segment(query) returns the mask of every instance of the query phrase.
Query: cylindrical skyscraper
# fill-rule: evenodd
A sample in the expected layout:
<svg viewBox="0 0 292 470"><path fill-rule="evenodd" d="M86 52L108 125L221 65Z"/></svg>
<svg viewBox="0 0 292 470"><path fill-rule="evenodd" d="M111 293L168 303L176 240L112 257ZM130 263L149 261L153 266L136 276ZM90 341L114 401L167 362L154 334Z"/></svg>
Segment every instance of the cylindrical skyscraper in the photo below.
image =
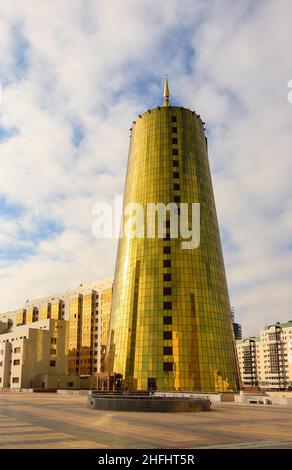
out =
<svg viewBox="0 0 292 470"><path fill-rule="evenodd" d="M122 374L125 389L133 390L230 391L238 390L239 382L228 292L210 172L204 126L199 116L186 108L170 106L167 79L164 86L164 106L147 111L133 123L124 196L124 208L130 203L141 204L146 213L148 203L177 203L179 217L181 203L200 203L200 243L198 247L186 249L182 246L182 235L177 238L170 237L170 214L166 219L166 235L162 238L124 237L119 240L111 315L107 370Z"/></svg>

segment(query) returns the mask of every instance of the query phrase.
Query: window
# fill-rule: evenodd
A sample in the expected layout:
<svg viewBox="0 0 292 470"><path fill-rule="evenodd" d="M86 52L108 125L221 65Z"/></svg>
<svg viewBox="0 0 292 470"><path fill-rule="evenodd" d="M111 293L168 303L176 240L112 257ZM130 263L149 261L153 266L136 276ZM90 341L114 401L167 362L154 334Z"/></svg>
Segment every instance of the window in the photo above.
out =
<svg viewBox="0 0 292 470"><path fill-rule="evenodd" d="M13 365L20 365L20 360L18 359L13 361Z"/></svg>
<svg viewBox="0 0 292 470"><path fill-rule="evenodd" d="M171 310L172 308L172 302L166 301L167 302L163 302L163 309L166 310Z"/></svg>
<svg viewBox="0 0 292 470"><path fill-rule="evenodd" d="M173 149L172 151L172 155L178 155L178 149Z"/></svg>
<svg viewBox="0 0 292 470"><path fill-rule="evenodd" d="M163 339L166 340L172 340L172 331L164 331L163 334Z"/></svg>
<svg viewBox="0 0 292 470"><path fill-rule="evenodd" d="M173 178L179 178L179 172L173 172Z"/></svg>
<svg viewBox="0 0 292 470"><path fill-rule="evenodd" d="M165 222L165 226L166 228L170 228L170 220L166 220Z"/></svg>
<svg viewBox="0 0 292 470"><path fill-rule="evenodd" d="M19 383L19 377L13 377L12 379L12 383Z"/></svg>
<svg viewBox="0 0 292 470"><path fill-rule="evenodd" d="M3 366L3 361L1 361L0 364L0 366Z"/></svg>
<svg viewBox="0 0 292 470"><path fill-rule="evenodd" d="M176 116L172 116L171 119L172 122L177 122L177 120Z"/></svg>
<svg viewBox="0 0 292 470"><path fill-rule="evenodd" d="M50 350L50 354L52 355L56 355L56 349L51 348Z"/></svg>
<svg viewBox="0 0 292 470"><path fill-rule="evenodd" d="M52 360L51 362L50 360L50 367L55 367L56 365L56 361Z"/></svg>
<svg viewBox="0 0 292 470"><path fill-rule="evenodd" d="M173 348L170 346L164 346L163 349L163 354L166 355L172 355L173 353Z"/></svg>
<svg viewBox="0 0 292 470"><path fill-rule="evenodd" d="M177 144L178 143L178 139L176 138L172 138L172 144Z"/></svg>
<svg viewBox="0 0 292 470"><path fill-rule="evenodd" d="M163 365L163 370L166 371L173 371L173 363L169 362L164 362Z"/></svg>
<svg viewBox="0 0 292 470"><path fill-rule="evenodd" d="M172 133L177 133L177 127L172 127Z"/></svg>
<svg viewBox="0 0 292 470"><path fill-rule="evenodd" d="M174 190L180 190L180 184L175 183L174 186Z"/></svg>
<svg viewBox="0 0 292 470"><path fill-rule="evenodd" d="M163 280L166 281L171 281L171 274L170 273L166 273L164 274L163 275Z"/></svg>
<svg viewBox="0 0 292 470"><path fill-rule="evenodd" d="M171 260L163 260L163 267L171 267Z"/></svg>
<svg viewBox="0 0 292 470"><path fill-rule="evenodd" d="M170 254L171 252L171 247L169 246L164 246L163 249L163 254Z"/></svg>
<svg viewBox="0 0 292 470"><path fill-rule="evenodd" d="M174 202L180 203L180 196L176 195L174 197Z"/></svg>
<svg viewBox="0 0 292 470"><path fill-rule="evenodd" d="M20 353L21 352L21 348L20 347L16 347L15 349L14 347L14 353Z"/></svg>
<svg viewBox="0 0 292 470"><path fill-rule="evenodd" d="M179 166L179 162L177 160L173 160L173 165L174 167L178 167Z"/></svg>
<svg viewBox="0 0 292 470"><path fill-rule="evenodd" d="M171 325L172 323L172 316L164 316L163 319L163 324L166 325Z"/></svg>
<svg viewBox="0 0 292 470"><path fill-rule="evenodd" d="M56 344L57 342L57 338L51 338L51 344Z"/></svg>
<svg viewBox="0 0 292 470"><path fill-rule="evenodd" d="M164 287L163 290L163 294L166 295L170 295L172 294L172 290L171 287Z"/></svg>

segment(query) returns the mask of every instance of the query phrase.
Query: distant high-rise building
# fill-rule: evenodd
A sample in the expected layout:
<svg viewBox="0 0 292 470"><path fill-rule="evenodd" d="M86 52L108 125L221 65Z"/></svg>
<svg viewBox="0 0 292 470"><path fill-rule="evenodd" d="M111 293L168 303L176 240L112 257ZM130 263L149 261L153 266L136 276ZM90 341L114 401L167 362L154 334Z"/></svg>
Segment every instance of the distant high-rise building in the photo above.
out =
<svg viewBox="0 0 292 470"><path fill-rule="evenodd" d="M234 336L236 340L242 339L242 327L239 323L235 322L235 314L234 307L232 307L231 310L231 316L233 327Z"/></svg>
<svg viewBox="0 0 292 470"><path fill-rule="evenodd" d="M257 386L267 390L281 390L292 389L292 320L285 323L276 323L265 327L260 333L259 337L249 337L237 341L237 348L242 385L245 387Z"/></svg>
<svg viewBox="0 0 292 470"><path fill-rule="evenodd" d="M187 203L190 209L192 203L200 203L200 243L197 248L183 249L182 243L185 239L181 232L177 238L171 235L171 211L166 211L165 224L166 232L164 237L122 237L119 242L116 264L112 309L111 313L107 370L122 375L124 388L133 390L154 389L167 390L236 391L239 387L239 380L234 340L230 315L230 306L210 172L204 125L199 115L187 109L170 105L168 83L166 78L164 88L164 106L149 110L137 118L132 127L128 165L124 196L124 208L132 203L141 205L147 213L149 203L176 204L178 218L182 215L182 203Z"/></svg>
<svg viewBox="0 0 292 470"><path fill-rule="evenodd" d="M242 328L240 324L235 322L233 324L233 329L234 335L236 340L241 339L242 339Z"/></svg>

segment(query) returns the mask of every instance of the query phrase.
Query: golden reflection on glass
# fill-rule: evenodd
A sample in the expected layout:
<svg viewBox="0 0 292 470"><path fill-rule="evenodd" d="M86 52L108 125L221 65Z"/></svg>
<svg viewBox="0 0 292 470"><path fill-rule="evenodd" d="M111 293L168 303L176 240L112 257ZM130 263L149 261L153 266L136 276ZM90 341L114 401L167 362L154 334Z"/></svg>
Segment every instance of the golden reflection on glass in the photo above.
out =
<svg viewBox="0 0 292 470"><path fill-rule="evenodd" d="M188 109L168 106L148 111L133 124L124 197L124 205L133 202L142 204L146 213L146 204L150 202L167 204L173 202L200 203L201 217L201 241L198 249L181 249L181 238L171 239L124 238L119 240L109 338L109 351L107 359L107 369L123 375L125 389L143 389L216 391L237 390L239 385L234 343L230 315L230 306L210 172L204 128L201 119Z"/></svg>
<svg viewBox="0 0 292 470"><path fill-rule="evenodd" d="M51 307L51 319L58 320L60 317L60 310L61 306L59 301L55 302L54 302Z"/></svg>
<svg viewBox="0 0 292 470"><path fill-rule="evenodd" d="M79 375L79 364L80 332L80 323L82 307L82 297L80 294L79 296L70 300L69 305L69 338L68 361L68 375Z"/></svg>
<svg viewBox="0 0 292 470"><path fill-rule="evenodd" d="M101 372L105 371L105 357L107 348L107 344L109 328L109 324L110 314L112 302L112 287L106 289L103 289L101 295L101 307L102 311L101 320L102 324L101 325Z"/></svg>
<svg viewBox="0 0 292 470"><path fill-rule="evenodd" d="M17 312L16 320L16 324L19 325L23 324L24 322L25 324L25 310L21 310Z"/></svg>
<svg viewBox="0 0 292 470"><path fill-rule="evenodd" d="M94 305L94 301L95 297L93 292L83 296L82 309L82 317L81 338L80 361L80 375L87 376L91 375L92 371L92 353L93 355L92 346L92 339L91 341L92 333L92 318Z"/></svg>
<svg viewBox="0 0 292 470"><path fill-rule="evenodd" d="M51 304L45 303L41 305L40 310L40 320L43 320L48 318L49 305Z"/></svg>
<svg viewBox="0 0 292 470"><path fill-rule="evenodd" d="M33 311L32 309L28 309L26 312L26 324L28 324L32 323L33 319Z"/></svg>

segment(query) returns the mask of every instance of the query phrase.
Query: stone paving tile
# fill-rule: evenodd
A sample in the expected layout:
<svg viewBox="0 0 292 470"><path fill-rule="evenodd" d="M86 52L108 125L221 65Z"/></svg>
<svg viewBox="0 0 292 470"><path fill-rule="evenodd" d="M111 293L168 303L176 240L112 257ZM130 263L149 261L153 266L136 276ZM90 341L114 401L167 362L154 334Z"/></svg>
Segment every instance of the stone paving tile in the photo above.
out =
<svg viewBox="0 0 292 470"><path fill-rule="evenodd" d="M148 448L173 448L177 447L192 448L235 448L248 447L252 448L273 446L287 448L292 447L292 407L271 406L267 407L258 407L254 405L222 404L214 405L211 412L197 413L132 413L91 410L86 407L86 397L45 394L41 396L36 394L18 394L0 393L0 440L2 448ZM21 439L22 432L28 436L27 440ZM15 434L19 442L14 441ZM13 434L13 439L9 439Z"/></svg>
<svg viewBox="0 0 292 470"><path fill-rule="evenodd" d="M64 441L58 441L54 442L39 442L41 443L34 442L33 445L29 443L23 444L25 443L17 444L13 443L3 446L0 443L0 448L11 449L51 449L97 449L108 448L108 446L102 446L96 442L90 441L74 441L70 442Z"/></svg>
<svg viewBox="0 0 292 470"><path fill-rule="evenodd" d="M27 422L16 418L14 419L10 417L5 416L5 417L0 419L0 428L10 425L14 426L15 425L20 426L26 425L28 424Z"/></svg>
<svg viewBox="0 0 292 470"><path fill-rule="evenodd" d="M178 434L173 432L173 428L168 426L163 427L158 423L153 422L154 414L150 414L153 415L151 422L143 423L143 440L150 446L156 446L159 439L160 445L168 447L185 445L186 437L183 433ZM112 418L116 418L117 413L110 413L97 419L94 417L89 421L86 416L80 416L78 420L78 426L93 427L97 430L101 429L109 434L109 437L113 432ZM141 435L141 418L135 423L131 423L130 425L125 421L122 426L115 426L115 437L122 436L125 441L126 437L129 441L137 439L137 436ZM42 416L47 416L51 418L60 419L60 414L58 410L42 410ZM62 413L62 419L76 426L76 416L71 416L67 413ZM28 411L34 414L38 414L38 411L32 407L28 407L24 406L23 410ZM198 438L204 442L209 442L210 438L208 437L205 439L202 435ZM88 410L90 416L95 415L95 410ZM194 443L197 439L194 435L192 439ZM155 414L157 419L161 413ZM181 418L186 415L179 414ZM170 420L172 420L171 415L168 415ZM123 413L128 417L128 413ZM118 445L118 440L115 441Z"/></svg>
<svg viewBox="0 0 292 470"><path fill-rule="evenodd" d="M56 433L48 432L50 433L40 434L36 433L27 435L21 434L6 435L1 435L1 445L5 442L23 442L27 441L31 442L35 440L38 441L43 441L50 440L50 438L54 440L59 439L73 438L72 437L72 436L67 434L61 433Z"/></svg>
<svg viewBox="0 0 292 470"><path fill-rule="evenodd" d="M96 442L92 441L72 441L74 442L67 443L67 448L82 448L86 449L93 448L108 448L108 446L102 445Z"/></svg>
<svg viewBox="0 0 292 470"><path fill-rule="evenodd" d="M27 426L29 423L25 421L21 421L16 419L13 419L5 417L4 419L1 419L0 424L0 429L9 426L16 426L18 427L23 426Z"/></svg>
<svg viewBox="0 0 292 470"><path fill-rule="evenodd" d="M1 427L0 432L0 439L2 439L2 436L6 434L12 434L19 433L21 430L21 433L33 433L46 432L50 432L50 429L46 427L40 426L20 426L22 427L16 426L12 426L8 427Z"/></svg>

